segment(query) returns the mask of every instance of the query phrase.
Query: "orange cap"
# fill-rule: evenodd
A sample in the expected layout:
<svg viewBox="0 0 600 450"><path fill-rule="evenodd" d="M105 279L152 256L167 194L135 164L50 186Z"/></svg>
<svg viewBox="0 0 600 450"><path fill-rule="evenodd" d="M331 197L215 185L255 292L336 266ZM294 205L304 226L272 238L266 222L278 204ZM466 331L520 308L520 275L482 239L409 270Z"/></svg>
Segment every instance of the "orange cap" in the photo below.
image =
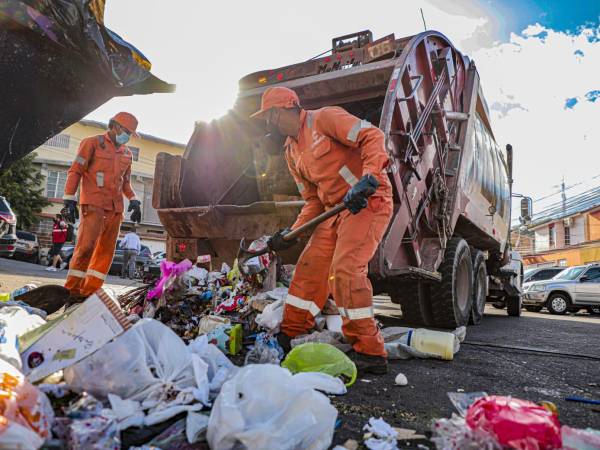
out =
<svg viewBox="0 0 600 450"><path fill-rule="evenodd" d="M138 122L137 118L133 115L129 113L125 112L119 112L111 119L129 131L133 136L138 137L140 136L136 133L137 125L138 127Z"/></svg>
<svg viewBox="0 0 600 450"><path fill-rule="evenodd" d="M263 119L266 113L273 107L290 108L300 105L298 95L292 90L285 87L270 87L263 93L261 101L261 109L250 116L250 118L258 118Z"/></svg>

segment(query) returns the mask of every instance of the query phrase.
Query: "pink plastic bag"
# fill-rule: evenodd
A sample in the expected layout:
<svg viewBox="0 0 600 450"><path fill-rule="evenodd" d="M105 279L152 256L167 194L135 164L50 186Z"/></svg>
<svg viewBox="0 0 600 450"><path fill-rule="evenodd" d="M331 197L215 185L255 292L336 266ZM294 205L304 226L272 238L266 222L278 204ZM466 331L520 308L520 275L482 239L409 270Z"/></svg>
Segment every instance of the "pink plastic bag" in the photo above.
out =
<svg viewBox="0 0 600 450"><path fill-rule="evenodd" d="M523 450L548 450L562 447L560 424L557 417L545 408L529 401L500 396L487 396L476 401L467 411L466 422L473 429L482 429L493 435L502 446Z"/></svg>
<svg viewBox="0 0 600 450"><path fill-rule="evenodd" d="M191 269L192 263L186 259L179 263L163 260L160 265L161 273L161 278L155 287L148 292L147 298L149 299L161 297L165 288L165 285L170 278L179 276Z"/></svg>

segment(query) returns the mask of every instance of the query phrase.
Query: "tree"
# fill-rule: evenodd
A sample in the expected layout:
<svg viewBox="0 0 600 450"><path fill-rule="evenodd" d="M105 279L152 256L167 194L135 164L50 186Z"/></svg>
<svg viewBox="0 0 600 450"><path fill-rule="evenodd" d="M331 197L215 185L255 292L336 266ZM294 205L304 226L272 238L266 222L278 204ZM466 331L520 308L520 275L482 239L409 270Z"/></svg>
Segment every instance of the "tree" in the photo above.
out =
<svg viewBox="0 0 600 450"><path fill-rule="evenodd" d="M39 218L35 215L40 213L42 209L50 204L44 194L43 182L44 178L39 169L33 163L36 154L32 153L15 162L7 169L0 172L0 195L4 196L10 204L12 209L17 216L17 224L19 228L26 228L38 222Z"/></svg>

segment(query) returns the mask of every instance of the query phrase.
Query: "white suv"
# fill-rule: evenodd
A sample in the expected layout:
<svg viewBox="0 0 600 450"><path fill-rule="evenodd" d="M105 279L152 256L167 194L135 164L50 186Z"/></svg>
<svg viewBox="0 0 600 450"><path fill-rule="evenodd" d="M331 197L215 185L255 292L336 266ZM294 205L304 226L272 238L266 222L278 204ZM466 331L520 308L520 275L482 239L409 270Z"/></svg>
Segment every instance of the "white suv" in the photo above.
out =
<svg viewBox="0 0 600 450"><path fill-rule="evenodd" d="M552 279L523 284L523 306L540 310L545 306L553 314L564 314L568 311L577 311L585 307L592 314L600 314L600 264L589 264L580 266L576 266L565 269Z"/></svg>

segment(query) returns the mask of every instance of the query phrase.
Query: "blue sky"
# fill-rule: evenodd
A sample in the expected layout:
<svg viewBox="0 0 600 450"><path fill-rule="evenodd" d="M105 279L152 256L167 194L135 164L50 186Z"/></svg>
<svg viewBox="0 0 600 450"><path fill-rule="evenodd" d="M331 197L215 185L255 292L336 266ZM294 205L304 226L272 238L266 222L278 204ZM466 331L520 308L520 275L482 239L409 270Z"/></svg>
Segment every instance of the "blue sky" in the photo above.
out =
<svg viewBox="0 0 600 450"><path fill-rule="evenodd" d="M498 23L502 26L499 39L507 41L511 32L519 32L532 23L538 23L543 26L558 31L566 31L574 33L583 25L587 23L598 23L598 16L600 12L600 1L596 0L553 1L545 0L504 0L500 1L482 0L480 5L493 17L499 17Z"/></svg>
<svg viewBox="0 0 600 450"><path fill-rule="evenodd" d="M376 38L392 33L397 37L413 35L423 30L419 8L423 8L428 28L443 32L462 51L475 60L481 77L484 92L492 113L492 123L499 145L511 143L515 149L515 190L539 198L555 191L563 176L568 185L590 180L600 173L600 57L600 0L547 1L535 0L415 0L407 1L371 0L367 8L362 0L346 0L342 9L337 1L307 0L300 2L283 2L279 0L212 2L179 0L153 0L108 0L105 21L108 26L137 47L152 61L155 75L178 85L178 93L114 99L90 115L93 119L105 121L118 110L129 110L139 117L141 131L187 143L196 120L208 121L224 114L233 106L237 92L237 82L242 76L261 69L277 67L302 61L328 48L332 37L370 28ZM557 200L551 196L545 203Z"/></svg>

